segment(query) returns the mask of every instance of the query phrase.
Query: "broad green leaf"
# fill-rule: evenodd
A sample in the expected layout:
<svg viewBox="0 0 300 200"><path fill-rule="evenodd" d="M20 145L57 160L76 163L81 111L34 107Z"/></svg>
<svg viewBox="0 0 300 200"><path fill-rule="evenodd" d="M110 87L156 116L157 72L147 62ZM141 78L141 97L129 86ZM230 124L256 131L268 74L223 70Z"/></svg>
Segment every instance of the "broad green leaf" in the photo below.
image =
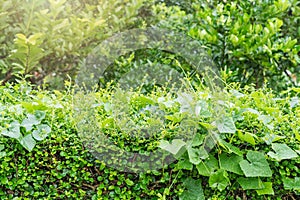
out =
<svg viewBox="0 0 300 200"><path fill-rule="evenodd" d="M219 145L224 148L229 152L227 153L233 153L237 155L241 156L244 154L239 150L240 149L236 147L229 143L228 143L221 139L219 139L218 142Z"/></svg>
<svg viewBox="0 0 300 200"><path fill-rule="evenodd" d="M193 168L193 164L191 162L190 163L188 159L182 159L178 161L177 165L179 169L181 169L192 170Z"/></svg>
<svg viewBox="0 0 300 200"><path fill-rule="evenodd" d="M207 152L203 146L202 146L199 148L194 148L190 146L187 149L187 150L189 157L189 161L193 164L198 165L201 161L201 159L205 159L209 157L208 153Z"/></svg>
<svg viewBox="0 0 300 200"><path fill-rule="evenodd" d="M27 114L27 118L24 119L21 124L22 127L25 127L26 131L31 131L34 125L36 125L40 124L40 120L38 120L36 116L32 114Z"/></svg>
<svg viewBox="0 0 300 200"><path fill-rule="evenodd" d="M19 141L21 145L29 151L33 151L32 150L34 147L36 143L31 134L28 134Z"/></svg>
<svg viewBox="0 0 300 200"><path fill-rule="evenodd" d="M241 131L238 131L238 137L242 140L251 144L251 145L255 145L256 143L254 137L256 137L255 135L247 132L246 131L244 135Z"/></svg>
<svg viewBox="0 0 300 200"><path fill-rule="evenodd" d="M294 179L292 178L285 178L281 179L283 180L284 188L287 190L300 190L300 177L295 177Z"/></svg>
<svg viewBox="0 0 300 200"><path fill-rule="evenodd" d="M209 156L209 157L203 161L200 162L196 167L198 171L199 174L205 176L209 176L214 173L215 170L219 169L218 162L218 161L214 156L210 155Z"/></svg>
<svg viewBox="0 0 300 200"><path fill-rule="evenodd" d="M205 137L205 135L202 135L198 133L197 132L194 136L193 140L192 141L192 145L191 143L192 147L193 147L202 145L204 141Z"/></svg>
<svg viewBox="0 0 300 200"><path fill-rule="evenodd" d="M195 108L195 112L196 116L206 117L210 117L211 115L210 111L209 110L207 102L203 100L199 100L196 104Z"/></svg>
<svg viewBox="0 0 300 200"><path fill-rule="evenodd" d="M5 157L7 155L6 152L0 152L0 158Z"/></svg>
<svg viewBox="0 0 300 200"><path fill-rule="evenodd" d="M263 189L264 187L263 183L260 178L249 177L247 178L241 177L237 179L238 183L240 184L243 189L243 190L258 189Z"/></svg>
<svg viewBox="0 0 300 200"><path fill-rule="evenodd" d="M39 120L40 123L44 118L45 118L46 114L44 111L36 110L34 114L37 120Z"/></svg>
<svg viewBox="0 0 300 200"><path fill-rule="evenodd" d="M199 122L199 125L207 129L213 129L214 127L214 126L208 123L203 122Z"/></svg>
<svg viewBox="0 0 300 200"><path fill-rule="evenodd" d="M231 172L241 175L243 175L243 171L241 169L239 164L243 159L243 157L234 154L230 154L222 153L219 157L220 164L220 168L225 170Z"/></svg>
<svg viewBox="0 0 300 200"><path fill-rule="evenodd" d="M170 144L169 142L165 140L161 140L159 145L157 146L160 147L162 149L167 151L173 154L174 155L176 155L182 147L186 145L186 144L183 140L179 139L174 139Z"/></svg>
<svg viewBox="0 0 300 200"><path fill-rule="evenodd" d="M263 182L263 184L264 188L262 189L257 190L255 191L259 194L257 195L274 195L274 192L272 186L272 182Z"/></svg>
<svg viewBox="0 0 300 200"><path fill-rule="evenodd" d="M219 170L211 175L209 179L209 186L212 188L216 188L221 191L225 189L228 185L230 183L227 172L225 170L219 169Z"/></svg>
<svg viewBox="0 0 300 200"><path fill-rule="evenodd" d="M276 135L271 133L271 134L269 133L265 133L267 134L263 137L262 138L266 143L267 144L269 145L273 142L275 142L282 139L286 138L286 136L282 136Z"/></svg>
<svg viewBox="0 0 300 200"><path fill-rule="evenodd" d="M297 153L290 148L290 147L285 144L275 143L272 144L272 149L276 152L269 152L268 155L273 158L277 160L278 161L280 161L284 159L289 159L296 158L298 157Z"/></svg>
<svg viewBox="0 0 300 200"><path fill-rule="evenodd" d="M21 137L20 129L20 125L19 122L15 121L11 123L9 128L2 131L1 134L5 136L9 136L8 137L17 139Z"/></svg>
<svg viewBox="0 0 300 200"><path fill-rule="evenodd" d="M219 120L217 120L217 127L220 133L234 133L236 132L236 128L232 117L225 116L223 117Z"/></svg>
<svg viewBox="0 0 300 200"><path fill-rule="evenodd" d="M201 182L201 180L195 180L189 177L183 183L183 184L186 189L180 196L179 199L182 200L204 200L205 198L202 187Z"/></svg>
<svg viewBox="0 0 300 200"><path fill-rule="evenodd" d="M246 156L248 160L244 160L239 163L241 168L244 173L246 177L270 177L272 176L272 172L266 159L263 153L253 151L249 151Z"/></svg>
<svg viewBox="0 0 300 200"><path fill-rule="evenodd" d="M46 138L51 131L51 129L48 125L42 124L41 124L37 126L37 130L34 130L32 133L32 135L34 138L35 139L39 141L40 141Z"/></svg>
<svg viewBox="0 0 300 200"><path fill-rule="evenodd" d="M188 93L182 92L183 93L179 93L177 98L176 100L180 105L180 113L188 112L189 113L195 114L195 111L193 109L193 102L194 100L192 95Z"/></svg>

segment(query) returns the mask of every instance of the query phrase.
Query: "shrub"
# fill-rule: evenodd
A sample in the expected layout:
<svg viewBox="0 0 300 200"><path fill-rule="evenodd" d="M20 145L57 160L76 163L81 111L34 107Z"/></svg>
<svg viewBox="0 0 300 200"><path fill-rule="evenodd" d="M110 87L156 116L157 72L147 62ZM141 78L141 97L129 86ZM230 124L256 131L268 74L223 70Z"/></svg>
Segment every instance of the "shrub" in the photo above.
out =
<svg viewBox="0 0 300 200"><path fill-rule="evenodd" d="M56 1L52 0L46 1L33 0L23 3L13 0L0 2L0 18L1 24L0 29L1 33L0 44L1 59L0 64L0 76L4 83L15 78L15 74L27 75L31 75L31 81L37 84L41 84L44 81L58 88L62 86L67 73L73 78L81 62L90 52L95 47L104 39L108 37L113 33L126 29L142 26L147 15L147 4L144 0L132 1L100 1L102 2L92 0L86 1L70 1L62 0Z"/></svg>
<svg viewBox="0 0 300 200"><path fill-rule="evenodd" d="M282 0L274 1L263 1L258 0L254 1L198 1L193 3L191 7L194 11L187 14L177 6L169 7L159 4L154 7L155 12L159 17L158 26L182 31L201 41L220 69L224 70L230 75L228 80L240 82L244 85L254 83L256 87L260 87L266 84L276 90L280 90L298 84L299 65L300 61L299 56L300 49L299 44L299 13L299 2Z"/></svg>

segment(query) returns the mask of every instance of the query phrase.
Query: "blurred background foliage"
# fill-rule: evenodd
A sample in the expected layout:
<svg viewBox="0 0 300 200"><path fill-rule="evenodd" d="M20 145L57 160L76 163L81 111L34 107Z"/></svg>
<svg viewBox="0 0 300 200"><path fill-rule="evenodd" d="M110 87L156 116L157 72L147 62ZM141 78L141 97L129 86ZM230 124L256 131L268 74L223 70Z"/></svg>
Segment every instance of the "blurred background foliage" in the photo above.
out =
<svg viewBox="0 0 300 200"><path fill-rule="evenodd" d="M83 58L104 39L116 32L144 25L143 19L147 14L144 8L151 2L143 0L133 0L125 1L121 0L113 1L107 0L103 1L89 0L85 1L77 0L73 1L59 0L29 0L21 3L15 0L3 1L0 4L0 29L1 33L0 42L0 55L1 59L0 64L0 76L3 82L14 81L17 74L27 75L31 75L30 79L33 83L40 84L44 82L48 83L54 87L59 87L67 75L74 77L78 68L81 59Z"/></svg>
<svg viewBox="0 0 300 200"><path fill-rule="evenodd" d="M115 33L134 28L154 26L184 33L199 41L207 51L220 69L226 82L239 82L243 85L253 84L257 87L268 86L278 91L285 89L290 86L298 86L300 65L300 15L299 0L257 0L245 1L235 0L231 1L203 0L189 0L185 1L167 0L118 0L114 1L110 0L99 1L93 0L77 0L73 1L59 0L28 0L21 3L15 0L1 0L0 15L0 59L0 79L3 83L16 81L20 76L38 85L45 83L51 88L63 88L63 80L69 78L74 80L77 71L83 59L102 41ZM131 61L152 59L152 62L164 62L163 54L153 51L153 57L147 53L138 55ZM109 74L123 70L121 63L119 68L114 66ZM117 77L113 74L108 80ZM133 65L127 62L128 66Z"/></svg>

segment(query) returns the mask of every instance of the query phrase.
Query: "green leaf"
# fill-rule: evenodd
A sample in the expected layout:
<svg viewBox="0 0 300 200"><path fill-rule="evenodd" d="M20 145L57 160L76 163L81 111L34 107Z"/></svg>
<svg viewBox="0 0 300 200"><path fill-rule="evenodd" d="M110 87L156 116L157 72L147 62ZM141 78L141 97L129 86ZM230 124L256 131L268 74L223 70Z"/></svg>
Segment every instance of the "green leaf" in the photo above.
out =
<svg viewBox="0 0 300 200"><path fill-rule="evenodd" d="M257 195L274 195L274 192L272 186L272 182L263 182L263 184L264 188L262 189L257 190L255 191L259 194Z"/></svg>
<svg viewBox="0 0 300 200"><path fill-rule="evenodd" d="M7 155L6 152L0 152L0 158L5 157Z"/></svg>
<svg viewBox="0 0 300 200"><path fill-rule="evenodd" d="M42 124L41 124L37 126L37 130L35 130L32 132L32 136L37 140L40 141L45 139L51 131L51 129L48 125Z"/></svg>
<svg viewBox="0 0 300 200"><path fill-rule="evenodd" d="M239 41L238 37L236 35L232 34L230 36L230 41L232 42L233 46L237 46L237 45Z"/></svg>
<svg viewBox="0 0 300 200"><path fill-rule="evenodd" d="M193 164L191 162L190 163L188 159L182 159L178 161L177 165L179 169L192 170L193 168Z"/></svg>
<svg viewBox="0 0 300 200"><path fill-rule="evenodd" d="M179 113L176 113L172 115L165 115L165 118L175 123L181 122L184 117L183 115Z"/></svg>
<svg viewBox="0 0 300 200"><path fill-rule="evenodd" d="M243 159L243 157L234 154L230 154L222 153L219 157L220 164L220 168L225 170L231 172L241 175L243 175L243 171L241 169L239 164Z"/></svg>
<svg viewBox="0 0 300 200"><path fill-rule="evenodd" d="M15 121L11 123L9 128L5 130L4 130L0 133L5 136L9 136L8 137L17 139L21 137L20 129L20 125L19 122Z"/></svg>
<svg viewBox="0 0 300 200"><path fill-rule="evenodd" d="M199 146L203 144L205 137L205 135L202 135L198 133L196 133L192 141L192 147Z"/></svg>
<svg viewBox="0 0 300 200"><path fill-rule="evenodd" d="M131 180L127 178L125 181L128 186L133 186L134 184L135 183Z"/></svg>
<svg viewBox="0 0 300 200"><path fill-rule="evenodd" d="M219 120L217 122L217 127L220 133L234 133L236 132L236 128L232 117L225 116L223 117Z"/></svg>
<svg viewBox="0 0 300 200"><path fill-rule="evenodd" d="M21 124L22 127L25 127L26 131L31 131L34 125L36 125L40 124L40 120L38 120L36 116L32 114L27 114L27 118L24 119Z"/></svg>
<svg viewBox="0 0 300 200"><path fill-rule="evenodd" d="M260 178L249 177L247 178L241 177L237 179L238 183L240 184L243 189L243 190L258 189L263 189L264 187L263 183Z"/></svg>
<svg viewBox="0 0 300 200"><path fill-rule="evenodd" d="M272 176L272 172L266 159L263 153L253 151L249 151L246 156L248 160L244 160L239 163L241 168L244 173L246 177L270 177Z"/></svg>
<svg viewBox="0 0 300 200"><path fill-rule="evenodd" d="M233 153L237 155L241 156L244 154L239 150L240 149L236 147L229 143L228 143L221 139L219 139L218 142L219 145L224 148L229 152L227 153Z"/></svg>
<svg viewBox="0 0 300 200"><path fill-rule="evenodd" d="M300 177L296 177L293 179L294 178L289 178L285 177L287 178L283 178L284 189L289 190L300 190Z"/></svg>
<svg viewBox="0 0 300 200"><path fill-rule="evenodd" d="M202 117L210 117L211 115L210 111L209 111L207 102L203 100L199 100L196 104L195 108L195 112L196 116L200 116L199 115Z"/></svg>
<svg viewBox="0 0 300 200"><path fill-rule="evenodd" d="M229 182L228 175L226 171L221 169L219 169L219 170L211 175L209 179L209 186L212 188L216 188L221 191L225 189L228 186Z"/></svg>
<svg viewBox="0 0 300 200"><path fill-rule="evenodd" d="M272 133L265 133L267 134L263 137L262 138L266 144L270 145L272 142L275 142L282 139L286 138L286 136L282 136L276 135Z"/></svg>
<svg viewBox="0 0 300 200"><path fill-rule="evenodd" d="M290 147L285 144L275 143L272 144L272 149L276 152L269 152L268 155L272 158L277 159L275 160L280 161L284 159L289 159L296 158L298 157L297 153L290 148Z"/></svg>
<svg viewBox="0 0 300 200"><path fill-rule="evenodd" d="M170 144L169 142L165 140L161 140L158 146L159 147L162 149L167 151L173 154L174 155L176 155L182 147L186 145L186 144L183 140L179 139L174 139Z"/></svg>
<svg viewBox="0 0 300 200"><path fill-rule="evenodd" d="M214 156L210 155L209 156L205 161L201 161L196 167L198 171L199 174L205 176L209 176L215 172L215 170L219 169L218 162L218 161Z"/></svg>
<svg viewBox="0 0 300 200"><path fill-rule="evenodd" d="M44 111L36 110L34 114L37 120L39 120L40 123L44 118L45 118L46 114Z"/></svg>
<svg viewBox="0 0 300 200"><path fill-rule="evenodd" d="M180 196L179 199L182 200L204 200L205 198L201 184L201 180L195 180L189 177L183 183L183 184L186 189Z"/></svg>
<svg viewBox="0 0 300 200"><path fill-rule="evenodd" d="M5 149L5 146L1 144L0 147L0 158L5 157L6 156L6 152L2 151L4 152L1 151Z"/></svg>
<svg viewBox="0 0 300 200"><path fill-rule="evenodd" d="M255 145L256 143L254 137L256 137L255 135L247 132L244 134L240 131L238 131L238 137L242 140L251 144L251 145Z"/></svg>
<svg viewBox="0 0 300 200"><path fill-rule="evenodd" d="M36 143L31 134L28 134L19 141L21 145L29 151L33 151L32 150L34 147Z"/></svg>
<svg viewBox="0 0 300 200"><path fill-rule="evenodd" d="M47 110L47 109L46 105L45 105L40 102L21 102L22 105L28 112L33 113L38 110L40 111L43 110Z"/></svg>
<svg viewBox="0 0 300 200"><path fill-rule="evenodd" d="M205 159L209 157L208 153L207 152L203 146L202 146L199 148L194 148L189 146L187 149L188 154L189 156L189 160L191 163L196 165L200 163L201 161L201 159Z"/></svg>

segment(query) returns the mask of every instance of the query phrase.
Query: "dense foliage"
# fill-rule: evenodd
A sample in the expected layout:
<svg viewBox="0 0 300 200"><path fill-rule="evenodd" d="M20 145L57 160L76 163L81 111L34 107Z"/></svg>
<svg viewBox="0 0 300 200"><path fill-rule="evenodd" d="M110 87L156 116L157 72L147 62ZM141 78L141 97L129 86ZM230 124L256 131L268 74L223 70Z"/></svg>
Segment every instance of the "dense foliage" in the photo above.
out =
<svg viewBox="0 0 300 200"><path fill-rule="evenodd" d="M112 140L129 151L144 151L146 146L148 151L161 147L175 154L182 151L178 161L161 170L151 171L138 174L122 173L106 166L102 161L96 160L82 144L75 127L72 106L72 88L62 93L57 91L49 92L32 90L30 86L24 83L20 85L9 85L1 87L1 109L1 180L0 185L2 197L37 198L57 198L130 199L162 199L169 198L194 199L193 194L200 200L202 195L210 199L234 199L248 197L257 199L267 197L281 199L291 196L296 197L299 191L299 153L300 148L299 119L299 89L293 87L283 98L275 98L271 91L263 90L257 91L250 87L242 90L229 86L222 94L218 103L225 107L226 113L219 118L215 128L209 122L214 110L209 91L199 87L194 92L179 95L175 98L161 91L156 92L144 97L134 92L125 94L129 97L133 111L137 113L148 105L158 105L162 109L168 109L164 116L166 118L164 131L146 141L142 139L138 140L124 132L116 135L110 132ZM108 130L114 127L110 122L106 112L112 91L102 90L97 94L103 97L102 104L97 112L101 127ZM170 135L178 133L179 124L183 122L186 115L193 115L191 123L198 128L193 138L173 139ZM219 134L215 137L217 144L211 151L206 151L201 147L207 134L207 130L216 130ZM137 125L154 122L148 118L133 118ZM51 133L42 130L38 132L40 124L51 127ZM192 97L193 101L179 101L184 95ZM164 145L158 145L158 141L165 140Z"/></svg>

